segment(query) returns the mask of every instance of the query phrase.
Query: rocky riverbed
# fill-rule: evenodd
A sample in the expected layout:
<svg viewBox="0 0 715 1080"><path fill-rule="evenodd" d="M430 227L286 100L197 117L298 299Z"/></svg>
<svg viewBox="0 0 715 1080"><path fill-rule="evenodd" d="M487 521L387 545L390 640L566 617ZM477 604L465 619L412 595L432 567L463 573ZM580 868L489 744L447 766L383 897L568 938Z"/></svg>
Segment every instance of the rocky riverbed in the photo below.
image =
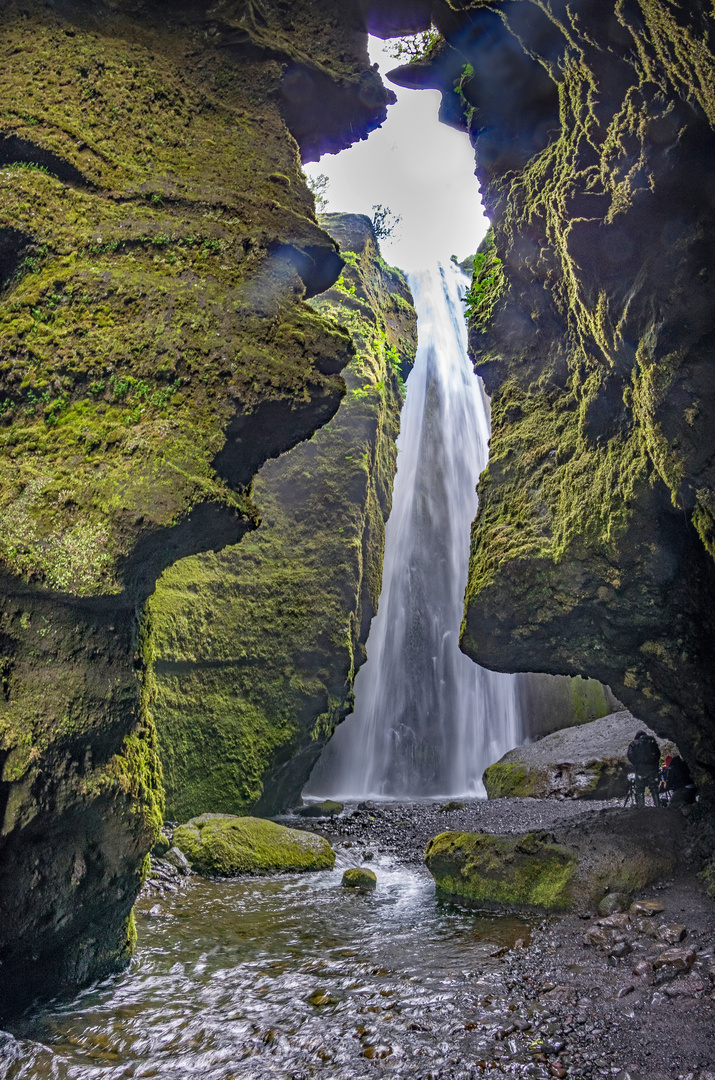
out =
<svg viewBox="0 0 715 1080"><path fill-rule="evenodd" d="M635 909L606 916L580 909L562 917L485 913L440 898L421 858L427 840L445 828L517 832L552 828L581 815L607 826L614 806L514 799L441 810L438 804L360 804L329 820L292 816L285 823L325 835L335 848L335 868L311 873L208 878L193 874L185 857L174 847L152 862L152 871L137 906L138 949L129 970L76 996L28 1015L0 1038L0 1077L7 1080L111 1080L153 1076L168 1080L363 1080L481 1080L502 1077L549 1080L715 1080L714 976L715 906L692 869L647 889ZM344 888L343 874L356 866L374 870L376 888ZM702 825L688 825L685 850L698 838Z"/></svg>
<svg viewBox="0 0 715 1080"><path fill-rule="evenodd" d="M486 1045L483 1068L513 1073L523 1067L533 1074L556 1077L646 1077L650 1080L715 1080L715 903L706 893L693 869L647 889L640 898L654 901L652 915L633 913L601 918L594 911L540 919L527 942L501 955L498 981L492 980L489 1007L496 1011L483 1022ZM440 804L363 803L346 809L341 816L324 825L324 833L339 850L354 849L356 862L388 853L410 864L421 863L426 841L444 829L506 833L547 828L569 819L616 809L620 801L590 803L516 799ZM532 1057L527 1067L519 1065L526 1054ZM661 961L670 952L671 963Z"/></svg>

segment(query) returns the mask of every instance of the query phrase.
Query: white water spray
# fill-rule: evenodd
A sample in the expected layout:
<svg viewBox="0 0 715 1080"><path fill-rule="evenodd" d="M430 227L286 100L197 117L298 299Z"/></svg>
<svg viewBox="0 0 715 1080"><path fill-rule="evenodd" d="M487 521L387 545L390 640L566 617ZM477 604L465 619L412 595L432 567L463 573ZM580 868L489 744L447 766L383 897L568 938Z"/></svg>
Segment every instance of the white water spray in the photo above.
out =
<svg viewBox="0 0 715 1080"><path fill-rule="evenodd" d="M305 794L353 799L483 795L481 776L485 767L521 741L515 676L493 673L477 666L459 650L458 643L468 568L470 528L477 509L476 482L488 459L489 401L468 357L466 327L461 300L468 282L455 266L409 277L418 315L419 347L402 414L397 475L386 536L382 594L367 644L368 660L356 677L356 711L339 727L314 770Z"/></svg>

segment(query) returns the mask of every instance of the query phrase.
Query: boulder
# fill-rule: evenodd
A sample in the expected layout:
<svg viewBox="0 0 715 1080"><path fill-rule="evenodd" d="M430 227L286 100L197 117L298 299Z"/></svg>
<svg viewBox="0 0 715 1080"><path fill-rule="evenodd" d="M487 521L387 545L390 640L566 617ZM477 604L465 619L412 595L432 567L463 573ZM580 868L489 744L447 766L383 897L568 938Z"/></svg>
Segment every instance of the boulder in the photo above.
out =
<svg viewBox="0 0 715 1080"><path fill-rule="evenodd" d="M625 796L628 789L628 774L633 768L626 756L628 746L639 729L657 735L625 709L590 722L555 732L531 744L515 748L485 770L483 778L489 799L514 796L606 799ZM672 742L658 739L663 754L678 753Z"/></svg>
<svg viewBox="0 0 715 1080"><path fill-rule="evenodd" d="M324 870L333 868L335 855L327 840L302 830L291 829L263 819L217 814L203 814L178 827L173 834L174 845L184 852L193 870L203 874L230 876L242 873L263 873Z"/></svg>
<svg viewBox="0 0 715 1080"><path fill-rule="evenodd" d="M311 818L314 817L333 817L338 815L343 811L344 807L342 803L327 799L318 803L312 803L299 807L295 812L298 816Z"/></svg>
<svg viewBox="0 0 715 1080"><path fill-rule="evenodd" d="M343 875L342 882L343 887L367 889L374 889L377 883L377 879L374 872L365 868L352 868L345 871Z"/></svg>
<svg viewBox="0 0 715 1080"><path fill-rule="evenodd" d="M424 860L441 892L485 908L505 908L521 910L541 910L596 909L606 894L623 894L628 897L664 875L675 872L683 845L684 824L680 817L655 808L586 813L547 832L538 831L520 835L493 835L482 833L444 832L429 842Z"/></svg>

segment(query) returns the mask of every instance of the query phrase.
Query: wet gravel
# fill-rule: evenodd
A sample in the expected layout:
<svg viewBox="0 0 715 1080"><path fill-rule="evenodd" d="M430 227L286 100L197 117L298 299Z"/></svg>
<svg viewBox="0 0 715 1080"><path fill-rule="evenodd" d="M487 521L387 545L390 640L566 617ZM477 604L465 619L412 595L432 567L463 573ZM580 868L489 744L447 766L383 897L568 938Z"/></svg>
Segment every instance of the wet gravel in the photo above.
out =
<svg viewBox="0 0 715 1080"><path fill-rule="evenodd" d="M620 800L588 802L586 809L583 801L569 800L542 800L526 798L441 802L379 803L370 801L357 804L347 804L343 813L319 830L337 843L354 839L368 842L378 852L395 854L409 864L422 864L424 848L431 838L446 830L504 833L517 833L534 829L546 829L559 823L601 810L621 806ZM316 820L287 817L275 819L293 827L316 828ZM445 808L456 805L463 808L451 810Z"/></svg>
<svg viewBox="0 0 715 1080"><path fill-rule="evenodd" d="M522 946L502 952L497 976L492 975L480 1003L484 1010L484 1056L475 1063L484 1073L593 1080L600 1078L628 1080L715 1080L715 905L693 871L644 891L641 898L656 900L663 910L651 917L620 918L621 927L606 926L594 911L542 919ZM502 833L527 831L618 806L618 801L585 803L566 800L507 799L464 803L463 808L442 809L439 803L363 803L346 807L340 817L322 821L290 820L290 825L313 828L327 836L338 850L354 851L356 866L388 853L409 864L420 864L427 841L445 829ZM694 949L696 959L688 971L679 971L671 965L652 966L668 947L666 930L657 938L658 926L684 926L684 939L676 946L684 953ZM604 945L585 944L584 937L591 929L600 929Z"/></svg>

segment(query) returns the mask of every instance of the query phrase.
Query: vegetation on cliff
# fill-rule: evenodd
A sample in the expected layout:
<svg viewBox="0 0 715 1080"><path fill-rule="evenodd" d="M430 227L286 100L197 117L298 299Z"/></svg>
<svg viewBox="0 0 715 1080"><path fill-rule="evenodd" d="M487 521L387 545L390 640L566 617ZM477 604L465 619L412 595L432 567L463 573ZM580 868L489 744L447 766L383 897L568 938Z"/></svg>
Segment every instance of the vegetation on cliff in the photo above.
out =
<svg viewBox="0 0 715 1080"><path fill-rule="evenodd" d="M368 64L365 33L334 19L321 4L313 5L298 29L282 7L258 15L250 3L194 4L170 12L159 2L56 6L9 0L0 10L0 452L0 769L0 905L3 964L0 1010L20 1008L27 997L101 977L128 959L132 938L131 907L164 810L154 725L150 627L138 628L144 602L164 566L189 554L235 542L259 520L247 488L262 462L308 436L334 413L346 389L339 372L354 354L350 334L304 302L336 281L342 265L335 243L319 225L300 167L299 137L304 154L349 144L383 121L390 96ZM319 121L308 107L316 93L323 104Z"/></svg>
<svg viewBox="0 0 715 1080"><path fill-rule="evenodd" d="M165 571L149 604L157 685L156 713L170 818L182 818L206 811L244 813L258 805L262 812L274 812L296 802L320 750L351 706L353 677L365 657L364 645L380 592L385 521L390 510L403 379L412 364L416 343L416 318L404 277L381 261L372 225L368 218L335 214L320 219L340 244L345 266L334 287L311 302L320 315L349 330L356 355L344 372L348 392L333 420L307 441L261 468L251 494L263 517L260 527L237 546L183 560Z"/></svg>
<svg viewBox="0 0 715 1080"><path fill-rule="evenodd" d="M492 398L491 462L480 483L480 508L474 527L463 648L479 662L498 669L590 674L613 688L615 695L662 734L677 740L704 785L715 772L712 651L715 584L712 376L713 154L715 113L712 9L707 4L649 0L605 6L595 0L493 4L467 0L458 12L438 3L431 13L445 43L395 76L406 85L441 86L443 118L469 132L493 233L479 259L470 296L471 349Z"/></svg>

